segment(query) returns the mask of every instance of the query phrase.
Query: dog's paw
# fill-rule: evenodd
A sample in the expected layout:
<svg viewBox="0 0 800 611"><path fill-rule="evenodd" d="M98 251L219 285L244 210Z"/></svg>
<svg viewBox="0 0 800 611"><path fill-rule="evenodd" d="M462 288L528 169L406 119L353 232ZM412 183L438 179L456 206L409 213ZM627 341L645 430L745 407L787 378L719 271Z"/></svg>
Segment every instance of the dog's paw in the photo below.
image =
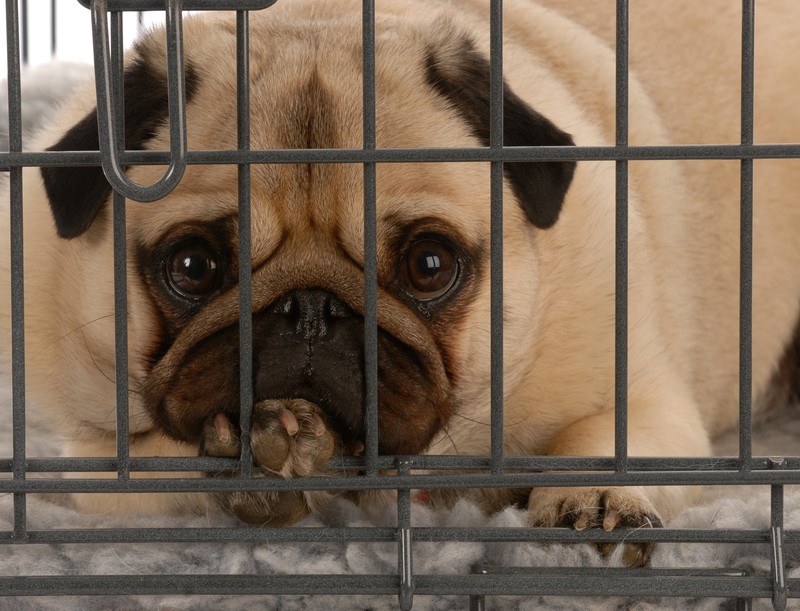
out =
<svg viewBox="0 0 800 611"><path fill-rule="evenodd" d="M315 405L303 400L267 400L253 406L250 445L255 466L267 469L261 476L289 478L308 475L325 466L333 454L336 443L334 436L326 426ZM262 525L279 526L292 524L310 512L308 497L300 491L287 492L230 492L213 494L214 499L223 510L245 522ZM202 455L221 457L239 457L241 450L239 428L222 412L209 417L204 425L200 451ZM210 474L217 477L223 474Z"/></svg>
<svg viewBox="0 0 800 611"><path fill-rule="evenodd" d="M557 527L570 526L580 531L590 528L602 527L606 531L611 531L618 527L645 528L663 527L663 523L656 510L640 489L634 488L537 488L532 491L529 500L529 522L535 526ZM647 564L654 549L654 543L625 543L622 555L622 562L628 566L643 566ZM598 549L605 555L611 555L617 544L599 544Z"/></svg>

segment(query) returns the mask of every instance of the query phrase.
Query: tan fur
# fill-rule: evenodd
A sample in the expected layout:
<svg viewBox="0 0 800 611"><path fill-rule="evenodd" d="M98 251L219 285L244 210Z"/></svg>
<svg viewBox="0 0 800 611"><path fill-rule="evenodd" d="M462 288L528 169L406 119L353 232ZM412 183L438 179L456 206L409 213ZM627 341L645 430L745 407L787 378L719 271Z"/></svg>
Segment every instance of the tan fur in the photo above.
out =
<svg viewBox="0 0 800 611"><path fill-rule="evenodd" d="M629 163L629 454L636 457L709 455L709 437L738 423L738 161L659 161ZM505 392L506 452L511 455L613 455L614 364L614 162L581 161L559 219L551 230L534 229L506 187L504 216ZM84 236L70 241L56 239L37 169L25 169L26 380L34 409L47 409L68 439L63 454L114 456L113 319L111 241L107 210ZM251 16L252 148L361 147L360 2L346 0L284 2ZM728 0L633 0L631 10L630 144L738 143L740 8ZM504 74L513 91L584 146L614 144L614 0L519 0L505 5ZM363 261L363 194L361 165L253 166L253 256L255 297L268 304L275 278L323 278L333 270L350 285L341 291L360 312L360 267ZM425 2L396 0L378 3L378 147L476 146L468 128L421 80L418 58L432 45L446 55L456 33L469 32L481 52L488 54L487 1ZM754 341L753 398L763 396L797 324L800 295L799 161L775 159L755 162ZM487 454L489 450L489 266L480 286L448 332L433 330L381 288L379 319L436 361L435 347L447 342L456 412L429 453ZM469 242L489 241L489 164L383 164L378 166L378 282L390 275L387 236L394 215L441 218ZM788 0L759 1L756 39L756 142L800 141L800 112L795 89L800 77L800 11ZM229 15L185 21L186 52L202 70L200 87L188 111L190 149L235 149L234 29ZM165 228L185 219L212 219L237 207L235 166L190 166L181 185L159 205L128 203L128 243L156 245ZM168 440L151 421L140 396L156 321L138 275L129 273L132 456L196 455L196 448ZM669 517L692 497L687 489L657 487L627 491L618 505ZM178 494L158 501L85 495L79 501L89 511L171 510L205 505ZM88 91L65 108L58 121L35 142L34 149L49 145L93 107L93 95ZM185 349L235 315L236 295L231 292L216 312L194 322L199 334L185 336ZM532 493L534 521L553 513L564 498L581 498L582 492L558 489ZM143 184L159 178L164 168L141 165L129 174ZM8 345L8 298L0 306L3 345ZM150 148L166 148L169 136L163 128ZM0 283L9 286L6 258L0 261ZM8 249L5 213L0 247ZM182 374L177 365L164 369L168 377Z"/></svg>

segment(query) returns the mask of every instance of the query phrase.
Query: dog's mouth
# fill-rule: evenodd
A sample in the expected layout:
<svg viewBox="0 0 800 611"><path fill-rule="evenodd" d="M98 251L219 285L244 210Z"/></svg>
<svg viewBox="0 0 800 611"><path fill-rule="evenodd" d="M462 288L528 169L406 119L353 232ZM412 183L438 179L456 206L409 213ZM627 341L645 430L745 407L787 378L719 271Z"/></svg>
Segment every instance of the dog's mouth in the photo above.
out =
<svg viewBox="0 0 800 611"><path fill-rule="evenodd" d="M342 307L335 298L322 291L307 291L289 295L253 316L252 390L256 406L264 401L298 400L314 405L325 426L341 443L342 454L357 456L364 452L366 397L363 317ZM176 439L192 443L201 438L208 418L222 412L237 430L241 429L240 399L239 338L238 325L230 325L197 341L173 357L169 351L155 366L146 385L145 398L151 414L167 433ZM425 450L435 435L446 423L452 411L452 398L443 363L434 346L425 342L422 334L408 332L408 336L378 327L378 452L387 455L415 454Z"/></svg>

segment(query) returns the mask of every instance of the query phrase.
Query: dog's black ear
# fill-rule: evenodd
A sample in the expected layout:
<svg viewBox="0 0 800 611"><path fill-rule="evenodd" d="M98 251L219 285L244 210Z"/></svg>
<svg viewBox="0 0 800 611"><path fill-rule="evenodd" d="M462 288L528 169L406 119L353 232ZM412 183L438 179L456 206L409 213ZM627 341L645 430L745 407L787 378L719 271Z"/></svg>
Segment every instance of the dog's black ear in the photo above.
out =
<svg viewBox="0 0 800 611"><path fill-rule="evenodd" d="M485 146L490 146L490 66L488 60L476 50L471 40L462 36L455 41L450 40L446 49L430 47L425 60L427 83L452 106L466 121L475 137ZM504 172L527 217L535 226L545 229L553 226L558 219L565 196L574 175L575 162L506 162ZM504 83L503 134L503 146L575 146L571 136L557 128L553 123L533 109Z"/></svg>
<svg viewBox="0 0 800 611"><path fill-rule="evenodd" d="M84 233L89 228L111 194L111 186L107 181L101 168L96 166L74 166L56 167L41 167L44 185L54 219L58 235L63 238L74 238ZM151 60L141 47L137 56L126 68L124 74L124 98L125 148L130 150L143 149L146 142L154 137L158 128L168 119L168 99L166 73ZM100 148L96 108L76 124L55 144L49 147L47 151L96 151ZM197 88L197 75L191 65L187 64L185 70L186 97L189 101Z"/></svg>

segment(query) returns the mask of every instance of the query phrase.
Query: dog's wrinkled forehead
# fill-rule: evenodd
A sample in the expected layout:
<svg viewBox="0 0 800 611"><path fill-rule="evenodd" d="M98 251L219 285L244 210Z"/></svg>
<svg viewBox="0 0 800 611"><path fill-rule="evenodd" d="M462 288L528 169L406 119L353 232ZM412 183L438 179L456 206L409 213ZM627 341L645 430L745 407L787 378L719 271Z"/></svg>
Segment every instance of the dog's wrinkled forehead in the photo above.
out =
<svg viewBox="0 0 800 611"><path fill-rule="evenodd" d="M334 40L325 32L315 44L316 29L300 34L281 51L257 45L251 60L250 107L250 132L252 149L360 149L363 145L363 131L360 41L354 30L350 43L345 35ZM345 250L348 257L360 262L363 250L364 168L360 163L322 163L314 164L257 164L250 167L254 263L268 259L279 245L299 241L299 250L319 250L325 244ZM397 224L434 216L448 220L471 242L483 241L488 217L489 182L486 164L378 164L378 233L397 231ZM403 70L379 80L377 95L379 120L377 138L379 147L393 148L471 145L475 143L467 124L453 124L444 100L425 84L423 47L411 62L401 62ZM228 165L190 166L182 183L162 206L129 203L129 217L145 244L157 243L164 229L179 220L208 221L238 216L237 167ZM187 113L190 149L236 149L235 69L227 71L200 63L195 65L199 83ZM142 166L132 170L132 176L143 184L157 179L162 168ZM149 145L167 147L166 133L161 131ZM390 49L387 64L397 59Z"/></svg>
<svg viewBox="0 0 800 611"><path fill-rule="evenodd" d="M357 14L341 20L280 20L266 12L251 25L249 122L252 149L360 149L363 145L362 35ZM432 148L486 146L489 130L489 69L487 60L458 28L437 25L428 32L422 23L392 23L377 23L376 66L376 135L378 148ZM263 240L264 257L288 234L338 236L346 243L363 244L363 165L358 163L278 164L251 165L254 234ZM187 20L185 31L188 142L190 150L228 150L237 148L237 95L235 27L230 17ZM378 213L396 218L398 207L409 218L442 214L457 224L467 223L463 233L477 236L485 231L489 185L487 164L386 164L378 166ZM179 188L163 202L154 205L129 203L129 219L144 243L152 243L163 228L181 218L201 221L230 216L238 209L237 167L222 165L190 166ZM126 149L168 149L164 62L164 33L156 30L139 42L126 71ZM107 202L111 190L97 167L76 178L75 168L46 168L42 172L59 234L70 239L87 231ZM524 215L535 225L545 229L556 222L574 168L572 163L518 163L506 165L506 175ZM570 145L572 140L505 87L505 143L515 145ZM51 150L93 150L97 145L94 112L69 131ZM132 167L130 177L143 184L153 183L164 173L161 166Z"/></svg>

